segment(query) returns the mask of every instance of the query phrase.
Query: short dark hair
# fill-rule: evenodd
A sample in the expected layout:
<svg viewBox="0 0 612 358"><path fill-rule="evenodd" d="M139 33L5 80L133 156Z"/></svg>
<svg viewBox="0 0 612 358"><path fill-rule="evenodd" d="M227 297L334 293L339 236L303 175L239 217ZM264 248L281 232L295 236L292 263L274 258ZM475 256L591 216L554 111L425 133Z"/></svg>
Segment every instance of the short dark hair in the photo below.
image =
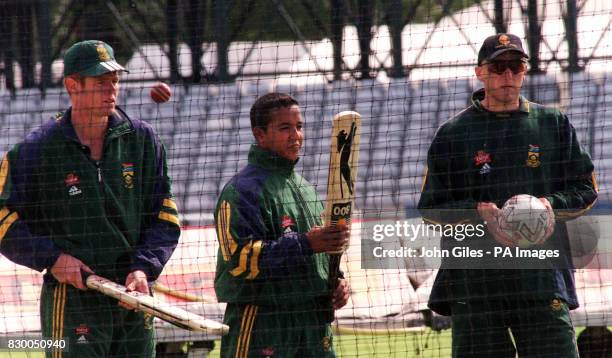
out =
<svg viewBox="0 0 612 358"><path fill-rule="evenodd" d="M261 128L265 130L271 119L271 114L274 110L282 108L288 108L294 105L299 105L298 101L287 93L279 93L273 92L262 96L257 99L251 108L250 113L251 129Z"/></svg>

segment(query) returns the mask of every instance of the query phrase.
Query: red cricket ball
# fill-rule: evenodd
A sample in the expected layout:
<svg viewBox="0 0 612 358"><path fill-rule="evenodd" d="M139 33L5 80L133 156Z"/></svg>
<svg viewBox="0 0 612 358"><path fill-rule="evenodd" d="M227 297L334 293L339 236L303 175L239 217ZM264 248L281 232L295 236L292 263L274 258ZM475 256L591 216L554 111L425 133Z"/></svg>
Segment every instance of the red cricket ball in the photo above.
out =
<svg viewBox="0 0 612 358"><path fill-rule="evenodd" d="M154 102L159 103L163 103L169 101L170 98L172 94L170 87L166 84L162 82L159 82L153 86L150 91L150 96Z"/></svg>

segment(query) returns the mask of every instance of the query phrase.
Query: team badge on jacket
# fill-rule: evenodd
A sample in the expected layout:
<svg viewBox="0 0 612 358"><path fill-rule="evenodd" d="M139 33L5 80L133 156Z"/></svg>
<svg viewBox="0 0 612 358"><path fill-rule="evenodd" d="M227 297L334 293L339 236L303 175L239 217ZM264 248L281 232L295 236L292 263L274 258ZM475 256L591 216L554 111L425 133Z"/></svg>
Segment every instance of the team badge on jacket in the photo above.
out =
<svg viewBox="0 0 612 358"><path fill-rule="evenodd" d="M82 194L82 190L77 186L80 184L80 178L76 175L73 173L68 173L64 181L65 186L68 188L68 195L71 196Z"/></svg>
<svg viewBox="0 0 612 358"><path fill-rule="evenodd" d="M296 225L294 220L289 216L288 215L284 215L282 218L281 222L281 226L285 233L286 232L292 232L293 230L291 227Z"/></svg>
<svg viewBox="0 0 612 358"><path fill-rule="evenodd" d="M530 144L529 146L526 164L529 167L535 168L539 167L541 163L540 158L540 149L539 145L532 145Z"/></svg>
<svg viewBox="0 0 612 358"><path fill-rule="evenodd" d="M122 166L123 186L129 189L133 188L134 172L135 172L134 165L133 163L123 163Z"/></svg>

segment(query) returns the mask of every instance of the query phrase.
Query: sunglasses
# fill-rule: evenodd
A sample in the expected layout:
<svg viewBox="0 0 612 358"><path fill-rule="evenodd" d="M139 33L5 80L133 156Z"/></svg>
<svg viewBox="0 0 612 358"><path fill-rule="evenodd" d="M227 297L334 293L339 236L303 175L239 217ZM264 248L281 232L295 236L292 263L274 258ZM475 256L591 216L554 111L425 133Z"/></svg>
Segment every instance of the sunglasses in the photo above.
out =
<svg viewBox="0 0 612 358"><path fill-rule="evenodd" d="M526 63L521 60L511 60L509 61L494 61L485 63L488 67L489 71L499 75L504 74L508 68L514 74L518 74L526 70Z"/></svg>

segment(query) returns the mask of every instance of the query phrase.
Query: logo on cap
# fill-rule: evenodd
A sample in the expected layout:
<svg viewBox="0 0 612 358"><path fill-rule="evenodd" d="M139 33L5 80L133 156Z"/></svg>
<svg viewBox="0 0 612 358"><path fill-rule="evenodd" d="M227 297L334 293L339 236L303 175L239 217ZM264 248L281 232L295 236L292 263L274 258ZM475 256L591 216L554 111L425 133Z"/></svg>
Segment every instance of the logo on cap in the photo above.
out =
<svg viewBox="0 0 612 358"><path fill-rule="evenodd" d="M503 34L498 39L500 45L503 46L508 46L510 44L510 40L507 35Z"/></svg>
<svg viewBox="0 0 612 358"><path fill-rule="evenodd" d="M105 46L101 43L100 42L97 46L96 50L100 61L105 62L111 60L111 58Z"/></svg>
<svg viewBox="0 0 612 358"><path fill-rule="evenodd" d="M500 48L504 47L508 48L509 47L513 48L517 48L517 45L512 43L511 42L510 38L505 34L503 34L499 36L498 41L499 45L495 46L495 48Z"/></svg>

